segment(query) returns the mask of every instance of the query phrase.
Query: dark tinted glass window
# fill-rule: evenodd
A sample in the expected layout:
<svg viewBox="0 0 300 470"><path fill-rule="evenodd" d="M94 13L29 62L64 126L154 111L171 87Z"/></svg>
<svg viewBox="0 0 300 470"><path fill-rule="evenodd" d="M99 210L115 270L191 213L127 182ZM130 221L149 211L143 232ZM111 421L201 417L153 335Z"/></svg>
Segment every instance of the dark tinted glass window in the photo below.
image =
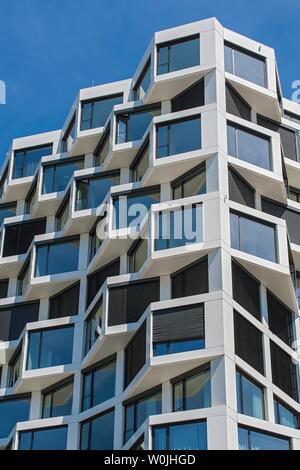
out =
<svg viewBox="0 0 300 470"><path fill-rule="evenodd" d="M146 65L143 70L134 87L134 100L139 100L143 99L150 85L151 77L151 59L149 59L146 64Z"/></svg>
<svg viewBox="0 0 300 470"><path fill-rule="evenodd" d="M85 130L98 127L103 127L108 117L114 106L123 102L123 94L111 96L88 101L82 102L81 109L81 130Z"/></svg>
<svg viewBox="0 0 300 470"><path fill-rule="evenodd" d="M233 87L227 82L226 85L226 110L227 112L236 116L251 121L251 108Z"/></svg>
<svg viewBox="0 0 300 470"><path fill-rule="evenodd" d="M200 422L193 422L179 423L162 426L153 427L153 450L185 450L183 451L192 450L207 450L207 430L206 421Z"/></svg>
<svg viewBox="0 0 300 470"><path fill-rule="evenodd" d="M17 304L17 303L1 307L0 310L0 339L3 341L10 341L18 339L23 330L27 323L37 321L39 314L39 302L30 302L26 303Z"/></svg>
<svg viewBox="0 0 300 470"><path fill-rule="evenodd" d="M295 429L299 429L300 422L298 413L290 408L286 405L280 400L274 397L274 406L275 418L275 422L284 426L290 427Z"/></svg>
<svg viewBox="0 0 300 470"><path fill-rule="evenodd" d="M78 313L80 284L76 282L76 284L68 288L57 294L50 299L49 319L77 315Z"/></svg>
<svg viewBox="0 0 300 470"><path fill-rule="evenodd" d="M83 377L82 407L82 411L84 411L114 397L115 393L116 369L116 359L104 361L100 364L91 370L84 372Z"/></svg>
<svg viewBox="0 0 300 470"><path fill-rule="evenodd" d="M55 165L50 165L44 166L43 171L43 183L42 192L43 194L47 193L63 191L65 190L68 184L71 177L75 171L83 168L84 164L84 159L74 160Z"/></svg>
<svg viewBox="0 0 300 470"><path fill-rule="evenodd" d="M157 73L158 75L174 71L199 65L200 63L200 42L199 35L195 37L185 38L173 42L165 43L157 46Z"/></svg>
<svg viewBox="0 0 300 470"><path fill-rule="evenodd" d="M0 280L0 298L6 298L8 293L8 288L9 280L7 279L3 279L5 280Z"/></svg>
<svg viewBox="0 0 300 470"><path fill-rule="evenodd" d="M173 412L197 409L206 408L211 406L211 378L210 367L209 366L204 366L199 370L193 371L185 376L184 378L173 380Z"/></svg>
<svg viewBox="0 0 300 470"><path fill-rule="evenodd" d="M253 187L248 183L246 181L238 172L234 170L229 166L228 168L229 188L229 198L233 201L245 205L249 207L255 208L255 191Z"/></svg>
<svg viewBox="0 0 300 470"><path fill-rule="evenodd" d="M277 435L273 435L259 431L252 430L242 427L238 427L238 436L239 450L290 450L290 442L288 438L281 436Z"/></svg>
<svg viewBox="0 0 300 470"><path fill-rule="evenodd" d="M264 373L263 340L261 332L242 316L236 312L234 312L234 327L235 349L235 353L242 359L255 369L262 374Z"/></svg>
<svg viewBox="0 0 300 470"><path fill-rule="evenodd" d="M2 204L4 205L0 205L0 226L1 226L4 219L10 217L12 217L16 215L16 204Z"/></svg>
<svg viewBox="0 0 300 470"><path fill-rule="evenodd" d="M171 275L172 298L184 297L209 292L208 269L208 258L204 256L204 258L178 271Z"/></svg>
<svg viewBox="0 0 300 470"><path fill-rule="evenodd" d="M72 364L73 342L74 329L72 325L67 327L46 329L48 330L34 331L29 333L29 339L27 363L27 370L49 367L67 364Z"/></svg>
<svg viewBox="0 0 300 470"><path fill-rule="evenodd" d="M60 427L56 427L32 431L28 431L20 432L19 437L19 450L66 450L67 442L68 426L62 426Z"/></svg>
<svg viewBox="0 0 300 470"><path fill-rule="evenodd" d="M285 206L276 202L266 198L262 198L262 210L267 213L286 220L288 231L291 242L300 245L300 213L296 211L289 209Z"/></svg>
<svg viewBox="0 0 300 470"><path fill-rule="evenodd" d="M43 276L66 272L77 271L78 269L79 247L79 239L73 239L75 240L48 244L44 244L37 246L36 255L36 261L35 276Z"/></svg>
<svg viewBox="0 0 300 470"><path fill-rule="evenodd" d="M76 210L82 210L90 208L94 208L102 203L110 188L115 185L119 184L120 178L119 174L114 173L110 175L95 177L87 179L77 180L76 205Z"/></svg>
<svg viewBox="0 0 300 470"><path fill-rule="evenodd" d="M260 283L255 279L243 268L237 263L233 261L232 264L232 273L233 295L234 300L240 304L246 310L259 320L260 320L261 316L260 307Z"/></svg>
<svg viewBox="0 0 300 470"><path fill-rule="evenodd" d="M45 233L46 227L46 219L40 219L27 222L23 222L18 224L13 225L9 225L5 227L5 234L3 252L3 257L17 255L25 253L28 249L35 235L37 235Z"/></svg>
<svg viewBox="0 0 300 470"><path fill-rule="evenodd" d="M173 199L176 199L188 197L206 193L206 168L205 164L200 165L179 178L172 182L171 185L173 192Z"/></svg>
<svg viewBox="0 0 300 470"><path fill-rule="evenodd" d="M14 162L12 178L14 179L28 176L32 176L35 172L37 168L42 157L52 155L53 148L53 144L49 144L42 146L34 147L22 150L18 150L14 152Z"/></svg>
<svg viewBox="0 0 300 470"><path fill-rule="evenodd" d="M125 353L124 362L125 366L124 379L124 388L126 388L133 379L138 373L145 364L146 356L146 322L144 322L134 335L133 337L126 347L124 353Z"/></svg>
<svg viewBox="0 0 300 470"><path fill-rule="evenodd" d="M265 415L264 404L264 394L263 387L258 384L238 370L236 374L237 397L238 409L238 413L244 414L250 416L260 419L264 419Z"/></svg>
<svg viewBox="0 0 300 470"><path fill-rule="evenodd" d="M278 346L272 341L270 341L271 358L272 374L272 379L273 383L287 394L293 398L297 401L298 399L298 392L296 374L296 364L293 363L291 356Z"/></svg>
<svg viewBox="0 0 300 470"><path fill-rule="evenodd" d="M116 143L121 144L127 142L141 140L152 120L154 116L160 115L160 107L155 107L152 109L148 109L144 111L129 112L120 114L117 115L117 126Z"/></svg>
<svg viewBox="0 0 300 470"><path fill-rule="evenodd" d="M161 158L182 153L193 151L201 148L201 119L199 115L191 118L187 118L183 120L171 121L165 124L160 124L156 126L156 138L157 142L156 147L156 158Z"/></svg>
<svg viewBox="0 0 300 470"><path fill-rule="evenodd" d="M273 295L268 291L267 295L269 329L287 344L291 346L293 341L293 313L280 301Z"/></svg>
<svg viewBox="0 0 300 470"><path fill-rule="evenodd" d="M204 78L198 82L182 92L178 95L172 99L171 103L172 107L172 112L177 112L186 109L194 108L195 107L204 106L205 102L204 101Z"/></svg>
<svg viewBox="0 0 300 470"><path fill-rule="evenodd" d="M88 421L83 422L81 425L80 450L108 450L113 449L114 429L114 411L109 411Z"/></svg>
<svg viewBox="0 0 300 470"><path fill-rule="evenodd" d="M54 388L52 386L51 391L45 391L43 394L43 403L42 418L47 418L61 416L66 416L72 414L73 390L73 381L67 381L69 382L58 385Z"/></svg>
<svg viewBox="0 0 300 470"><path fill-rule="evenodd" d="M20 396L20 399L17 395L10 399L0 399L0 414L1 418L0 423L0 439L7 438L13 429L15 425L19 422L27 421L29 419L30 407L30 396Z"/></svg>
<svg viewBox="0 0 300 470"><path fill-rule="evenodd" d="M119 275L120 273L120 262L119 257L118 259L96 271L96 272L90 274L87 278L87 305L88 307L106 280L107 277Z"/></svg>
<svg viewBox="0 0 300 470"><path fill-rule="evenodd" d="M225 70L230 73L252 82L263 87L267 86L266 68L265 59L264 57L254 54L251 52L231 44L225 44Z"/></svg>
<svg viewBox="0 0 300 470"><path fill-rule="evenodd" d="M153 188L148 188L144 190L136 190L129 193L114 197L113 200L114 207L115 227L117 229L128 227L137 227L146 216L152 204L160 203L160 188L155 187Z"/></svg>
<svg viewBox="0 0 300 470"><path fill-rule="evenodd" d="M262 126L267 128L280 134L282 147L283 149L284 157L297 161L299 159L297 146L298 144L297 139L298 141L297 133L296 131L283 126L279 123L275 121L269 119L263 116L257 115L257 123Z"/></svg>

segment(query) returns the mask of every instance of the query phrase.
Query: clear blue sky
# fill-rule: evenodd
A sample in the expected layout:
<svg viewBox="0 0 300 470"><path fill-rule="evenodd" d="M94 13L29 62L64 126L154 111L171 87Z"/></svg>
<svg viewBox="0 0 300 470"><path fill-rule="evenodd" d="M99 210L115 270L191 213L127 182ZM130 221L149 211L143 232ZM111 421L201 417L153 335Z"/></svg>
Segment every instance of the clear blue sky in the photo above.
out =
<svg viewBox="0 0 300 470"><path fill-rule="evenodd" d="M13 137L18 137L61 128L79 88L130 77L135 70L154 32L163 29L209 17L215 16L227 27L274 47L276 52L284 95L290 98L292 81L300 78L300 64L299 47L300 39L299 16L300 0L112 0L0 0L0 79L7 83L7 105L0 105L0 160L1 163Z"/></svg>

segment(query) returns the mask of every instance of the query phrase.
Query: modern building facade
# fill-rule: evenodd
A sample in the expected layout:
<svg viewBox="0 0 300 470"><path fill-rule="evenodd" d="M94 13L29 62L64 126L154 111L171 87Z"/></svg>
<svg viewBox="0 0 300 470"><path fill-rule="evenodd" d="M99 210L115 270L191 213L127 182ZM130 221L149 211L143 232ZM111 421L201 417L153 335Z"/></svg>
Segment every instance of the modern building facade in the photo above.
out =
<svg viewBox="0 0 300 470"><path fill-rule="evenodd" d="M0 445L2 449L176 449L300 449L299 350L300 222L300 106L282 97L274 49L228 30L214 18L155 33L132 79L81 90L62 130L13 140L1 173L0 318Z"/></svg>

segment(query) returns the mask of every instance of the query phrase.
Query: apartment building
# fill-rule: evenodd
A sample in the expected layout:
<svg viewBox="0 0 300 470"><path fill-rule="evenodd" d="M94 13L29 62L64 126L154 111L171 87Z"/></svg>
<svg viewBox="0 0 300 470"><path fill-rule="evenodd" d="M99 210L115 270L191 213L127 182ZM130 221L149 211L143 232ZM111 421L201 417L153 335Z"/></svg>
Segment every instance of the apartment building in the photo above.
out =
<svg viewBox="0 0 300 470"><path fill-rule="evenodd" d="M226 29L214 18L155 33L132 79L80 90L62 130L14 139L1 171L0 318L0 445L2 449L144 449L164 450L245 449L300 449L299 393L300 201L300 106L282 97L274 49Z"/></svg>

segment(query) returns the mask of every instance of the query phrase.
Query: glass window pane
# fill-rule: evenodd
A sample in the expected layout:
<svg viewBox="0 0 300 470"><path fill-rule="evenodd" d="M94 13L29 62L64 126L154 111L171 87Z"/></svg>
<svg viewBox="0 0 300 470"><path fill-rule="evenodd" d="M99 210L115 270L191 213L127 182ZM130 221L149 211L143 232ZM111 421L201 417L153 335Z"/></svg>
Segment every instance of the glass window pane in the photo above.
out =
<svg viewBox="0 0 300 470"><path fill-rule="evenodd" d="M265 73L265 63L264 61L238 50L234 50L234 73L238 76L245 79L264 87L266 86Z"/></svg>
<svg viewBox="0 0 300 470"><path fill-rule="evenodd" d="M86 435L87 431L86 424L84 423L81 428L81 449L98 450L109 450L113 449L114 427L114 412L112 411L93 419L89 423L89 438L88 440ZM89 444L86 443L89 439L89 443Z"/></svg>
<svg viewBox="0 0 300 470"><path fill-rule="evenodd" d="M229 156L237 157L236 140L236 130L233 126L227 125L227 151Z"/></svg>
<svg viewBox="0 0 300 470"><path fill-rule="evenodd" d="M259 419L264 419L264 396L262 388L257 385L251 381L245 376L238 372L237 375L237 382L238 408L238 412L246 415L255 417Z"/></svg>
<svg viewBox="0 0 300 470"><path fill-rule="evenodd" d="M173 410L174 412L179 411L183 411L184 409L184 405L183 394L184 396L183 386L184 382L182 381L174 384L173 389L174 402L173 406Z"/></svg>
<svg viewBox="0 0 300 470"><path fill-rule="evenodd" d="M36 276L52 275L54 274L73 271L78 271L79 240L77 239L72 241L39 246L37 247Z"/></svg>
<svg viewBox="0 0 300 470"><path fill-rule="evenodd" d="M284 439L266 434L258 432L251 431L251 450L289 450L289 443L288 439Z"/></svg>
<svg viewBox="0 0 300 470"><path fill-rule="evenodd" d="M157 126L157 142L156 157L161 158L172 155L175 155L199 149L201 148L201 121L200 117L192 119L174 122L164 125Z"/></svg>
<svg viewBox="0 0 300 470"><path fill-rule="evenodd" d="M296 413L294 413L286 407L276 400L274 400L275 414L275 419L276 423L289 427L296 429L298 428L298 421Z"/></svg>
<svg viewBox="0 0 300 470"><path fill-rule="evenodd" d="M266 259L270 261L276 262L275 232L273 227L245 218L240 218L239 223L241 251Z"/></svg>
<svg viewBox="0 0 300 470"><path fill-rule="evenodd" d="M49 417L65 416L70 415L72 411L73 391L73 381L57 389L45 396L44 400L44 409L46 413L49 398L53 399L52 400L51 408L50 412ZM44 412L42 417L48 417L44 416Z"/></svg>
<svg viewBox="0 0 300 470"><path fill-rule="evenodd" d="M0 439L7 438L13 429L17 422L21 422L29 420L30 404L30 397L26 398L0 400Z"/></svg>
<svg viewBox="0 0 300 470"><path fill-rule="evenodd" d="M242 129L237 129L237 136L238 144L237 157L242 160L270 171L270 143L269 139L258 135L255 135Z"/></svg>
<svg viewBox="0 0 300 470"><path fill-rule="evenodd" d="M72 363L73 339L73 327L67 327L63 328L57 328L41 331L43 332L34 332L29 334L29 345L27 367L28 370Z"/></svg>
<svg viewBox="0 0 300 470"><path fill-rule="evenodd" d="M67 433L68 429L66 425L65 427L59 427L50 429L46 429L32 432L32 446L31 450L65 450L67 443Z"/></svg>
<svg viewBox="0 0 300 470"><path fill-rule="evenodd" d="M170 48L170 71L174 71L194 66L199 65L200 61L200 43L199 38L194 38L196 39L192 39L172 45Z"/></svg>
<svg viewBox="0 0 300 470"><path fill-rule="evenodd" d="M115 396L115 385L116 365L114 360L108 364L104 366L100 369L95 371L93 375L94 375L93 382L93 391L92 389L93 397L93 401L92 399L93 407Z"/></svg>
<svg viewBox="0 0 300 470"><path fill-rule="evenodd" d="M207 450L207 435L206 422L192 422L190 423L178 424L154 428L153 437L153 446L154 450L182 450L186 451L191 450Z"/></svg>
<svg viewBox="0 0 300 470"><path fill-rule="evenodd" d="M225 71L231 73L232 75L233 71L233 67L232 54L232 50L229 46L225 45L224 47L225 59Z"/></svg>
<svg viewBox="0 0 300 470"><path fill-rule="evenodd" d="M186 379L185 390L185 409L195 409L208 407L211 405L210 388L210 370L207 370Z"/></svg>
<svg viewBox="0 0 300 470"><path fill-rule="evenodd" d="M84 130L92 128L102 127L105 123L109 116L109 115L113 108L113 106L119 104L123 102L123 95L117 95L115 96L106 97L99 99L97 99L92 102L82 103L81 128L81 130Z"/></svg>

